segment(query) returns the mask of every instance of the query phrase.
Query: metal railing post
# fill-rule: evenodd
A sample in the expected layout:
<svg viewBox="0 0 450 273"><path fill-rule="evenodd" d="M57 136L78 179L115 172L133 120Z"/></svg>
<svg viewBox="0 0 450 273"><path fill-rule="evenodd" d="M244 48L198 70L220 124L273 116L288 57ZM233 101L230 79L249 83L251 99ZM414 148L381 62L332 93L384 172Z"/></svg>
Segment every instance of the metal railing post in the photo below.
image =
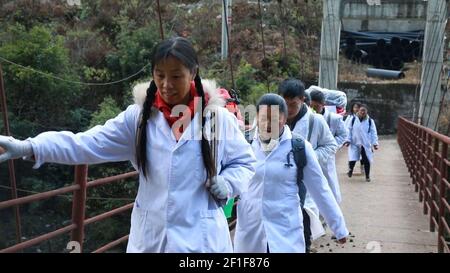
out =
<svg viewBox="0 0 450 273"><path fill-rule="evenodd" d="M428 162L431 156L431 149L432 137L430 134L426 133L425 138L426 139L425 146L425 153L424 164L425 170L423 174L423 194L424 198L423 207L423 213L427 216L430 205L430 197L428 193L429 185L431 181L429 181L428 176L432 167L433 166L429 166L429 162Z"/></svg>
<svg viewBox="0 0 450 273"><path fill-rule="evenodd" d="M75 167L75 179L74 183L80 186L80 189L74 192L73 198L72 209L72 223L76 225L76 229L71 232L71 240L79 243L80 247L80 252L84 251L83 250L84 230L85 211L86 205L87 174L88 166L86 165L79 165Z"/></svg>
<svg viewBox="0 0 450 273"><path fill-rule="evenodd" d="M436 218L436 208L434 204L435 204L437 198L436 197L436 190L435 185L439 183L438 180L438 175L436 170L440 169L440 165L438 161L438 157L435 153L439 152L439 139L435 138L433 138L433 162L432 174L431 189L431 195L430 200L431 198L430 217L430 231L433 232L435 231L435 225L433 219L438 223L439 219L438 215Z"/></svg>
<svg viewBox="0 0 450 273"><path fill-rule="evenodd" d="M444 203L446 196L446 187L445 180L449 181L449 176L447 171L448 167L445 160L448 156L448 144L443 142L442 153L442 157L440 169L441 173L440 185L439 190L440 195L439 204L438 227L438 252L443 254L444 250L444 241L440 238L444 237L444 225L443 221L445 221L445 216Z"/></svg>

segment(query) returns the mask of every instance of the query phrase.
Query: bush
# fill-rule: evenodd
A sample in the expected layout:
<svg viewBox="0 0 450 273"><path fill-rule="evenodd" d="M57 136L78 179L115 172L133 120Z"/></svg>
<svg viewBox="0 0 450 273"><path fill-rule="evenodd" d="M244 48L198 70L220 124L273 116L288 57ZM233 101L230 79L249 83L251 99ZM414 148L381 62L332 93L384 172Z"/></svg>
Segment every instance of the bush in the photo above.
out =
<svg viewBox="0 0 450 273"><path fill-rule="evenodd" d="M119 34L117 44L117 51L110 53L107 57L108 68L113 74L114 78L119 78L129 76L137 72L151 62L151 58L152 52L155 46L160 40L156 28L149 26L147 27L140 28L134 31L125 30ZM147 68L144 72L150 74L150 68Z"/></svg>
<svg viewBox="0 0 450 273"><path fill-rule="evenodd" d="M89 127L91 128L97 125L102 125L108 120L115 117L116 116L121 112L122 112L115 101L110 97L106 97L99 107L99 110L93 113L90 123Z"/></svg>
<svg viewBox="0 0 450 273"><path fill-rule="evenodd" d="M66 122L65 114L73 107L74 101L80 90L78 85L59 80L16 66L8 64L4 66L4 73L5 87L8 93L8 99L9 111L22 121L29 121L46 130L57 127L64 126ZM3 36L9 38L0 45L0 56L19 64L68 80L76 81L80 79L74 73L69 62L68 50L64 46L63 36L52 35L51 29L43 26L36 26L28 31L22 26L15 24L5 31L9 34Z"/></svg>

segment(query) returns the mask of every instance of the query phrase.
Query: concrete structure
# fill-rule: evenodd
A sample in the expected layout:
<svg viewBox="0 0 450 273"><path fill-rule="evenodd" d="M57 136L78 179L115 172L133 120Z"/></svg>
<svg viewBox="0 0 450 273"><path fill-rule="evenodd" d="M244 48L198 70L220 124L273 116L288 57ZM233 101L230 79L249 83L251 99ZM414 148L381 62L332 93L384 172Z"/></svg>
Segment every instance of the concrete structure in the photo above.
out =
<svg viewBox="0 0 450 273"><path fill-rule="evenodd" d="M323 0L323 16L321 42L321 55L320 59L319 86L331 89L335 89L337 85L339 47L340 33L341 29L355 31L402 31L421 30L425 29L425 23L427 7L427 2L420 0L398 0L380 1L379 5L373 4L377 1L359 0Z"/></svg>
<svg viewBox="0 0 450 273"><path fill-rule="evenodd" d="M319 73L319 86L330 89L336 89L338 76L338 62L340 42L341 23L340 18L340 14L341 0L323 0L323 15L321 41Z"/></svg>
<svg viewBox="0 0 450 273"><path fill-rule="evenodd" d="M368 105L370 116L374 119L377 124L378 133L382 135L396 134L397 130L397 117L402 116L412 120L413 116L413 111L419 107L418 101L418 97L416 97L416 92L420 86L413 84L379 83L347 82L339 82L337 86L338 89L346 93L348 102L347 107L348 109L353 101L357 101L362 102ZM305 82L306 86L317 85L317 82Z"/></svg>
<svg viewBox="0 0 450 273"><path fill-rule="evenodd" d="M319 86L331 89L337 89L339 46L340 33L342 17L344 30L387 31L403 31L423 29L426 20L425 43L423 57L423 65L420 96L420 105L418 113L419 123L436 130L439 113L439 105L442 97L441 74L443 66L444 42L445 27L447 20L449 2L445 0L392 0L380 1L378 5L373 5L374 1L362 0L323 0L323 14L320 63Z"/></svg>
<svg viewBox="0 0 450 273"><path fill-rule="evenodd" d="M442 95L441 73L443 68L444 45L445 29L447 22L447 5L446 0L428 0L427 21L426 25L424 51L423 54L423 65L421 81L422 85L420 92L420 105L418 117L419 119L419 123L436 131L438 115L441 107L439 107Z"/></svg>
<svg viewBox="0 0 450 273"><path fill-rule="evenodd" d="M222 4L222 28L221 49L221 56L222 60L224 60L228 58L228 54L229 50L228 48L229 44L229 31L231 34L231 29L232 7L232 0L224 0ZM226 12L226 17L225 14L225 10ZM225 2L225 7L224 5ZM228 29L227 27L228 24Z"/></svg>
<svg viewBox="0 0 450 273"><path fill-rule="evenodd" d="M349 109L351 101L358 101L367 104L369 108L369 114L375 121L377 125L378 133L383 135L390 134L395 134L397 131L397 120L400 115L409 119L413 118L413 111L418 108L418 98L415 97L416 90L421 87L414 84L377 83L360 83L362 82L348 83L339 83L338 88L347 94Z"/></svg>
<svg viewBox="0 0 450 273"><path fill-rule="evenodd" d="M381 5L368 5L367 0L349 0L347 1L343 1L341 9L342 21L342 29L348 31L376 31L397 32L421 30L425 29L426 14L427 8L427 2L422 0L399 0L381 1Z"/></svg>

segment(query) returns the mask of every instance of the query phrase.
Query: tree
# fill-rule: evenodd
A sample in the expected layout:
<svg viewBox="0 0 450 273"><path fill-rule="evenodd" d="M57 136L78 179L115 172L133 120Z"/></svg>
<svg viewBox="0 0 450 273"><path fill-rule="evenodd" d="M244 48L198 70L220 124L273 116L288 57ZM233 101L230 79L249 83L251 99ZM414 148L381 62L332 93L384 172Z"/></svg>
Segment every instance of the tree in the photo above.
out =
<svg viewBox="0 0 450 273"><path fill-rule="evenodd" d="M50 28L42 26L36 26L28 31L21 25L16 24L8 28L2 36L6 38L0 46L0 56L28 68L28 70L16 65L3 64L5 85L7 92L9 109L14 116L21 120L30 122L41 130L57 129L64 128L67 123L67 114L72 107L81 87L68 81L76 81L80 79L73 71L69 62L68 50L64 46L64 38L53 34ZM30 69L41 71L46 74L54 75L67 81L57 79L35 72ZM33 130L27 134L38 133Z"/></svg>
<svg viewBox="0 0 450 273"><path fill-rule="evenodd" d="M12 24L1 33L0 56L22 66L2 62L12 134L20 140L35 135L43 131L68 129L77 130L79 124L68 120L78 112L81 122L85 114L81 111L75 112L76 106L76 99L81 89L79 85L74 84L37 73L31 69L37 70L70 81L75 81L79 80L78 76L74 73L69 61L68 51L64 46L64 38L54 34L51 28L44 26L35 26L28 30L20 24ZM16 166L16 175L19 188L39 192L45 191L60 187L72 182L73 167L50 164L38 171L32 171L31 162L17 161ZM67 216L54 209L66 208L60 211L70 211L70 204L65 198L55 198L22 207L23 219L23 235L28 238L48 231L49 227L55 226L59 227ZM8 180L8 174L2 163L0 174L0 180L3 186ZM5 233L5 240L0 243L0 248L11 243L7 240L15 236L9 236L15 229L10 229L9 233ZM42 212L49 217L45 218L45 224L37 226L32 224L26 225L26 223L42 223ZM19 196L24 196L25 192L19 192ZM6 217L1 219L13 219L13 217ZM1 213L8 215L9 211ZM10 221L4 221L6 225ZM51 215L49 211L54 211Z"/></svg>
<svg viewBox="0 0 450 273"><path fill-rule="evenodd" d="M102 103L100 105L99 110L93 113L90 123L89 127L91 128L97 125L102 125L108 120L118 115L121 111L116 102L110 97L106 97Z"/></svg>
<svg viewBox="0 0 450 273"><path fill-rule="evenodd" d="M121 76L128 76L138 71L144 66L149 64L151 60L151 55L155 46L160 40L158 33L155 27L150 26L139 28L133 31L125 29L118 35L117 46L117 51L110 53L107 57L108 66L110 70ZM150 69L146 70L150 72Z"/></svg>

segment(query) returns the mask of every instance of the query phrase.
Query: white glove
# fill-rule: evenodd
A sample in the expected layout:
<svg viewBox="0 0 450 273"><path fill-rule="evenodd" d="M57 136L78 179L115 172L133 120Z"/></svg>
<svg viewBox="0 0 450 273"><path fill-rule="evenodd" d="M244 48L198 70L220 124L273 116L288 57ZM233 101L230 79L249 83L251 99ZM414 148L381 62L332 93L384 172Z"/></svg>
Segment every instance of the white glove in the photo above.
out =
<svg viewBox="0 0 450 273"><path fill-rule="evenodd" d="M11 159L15 159L23 157L28 157L33 155L33 151L31 142L26 140L25 141L17 140L12 137L8 137L6 136L0 135L0 163Z"/></svg>
<svg viewBox="0 0 450 273"><path fill-rule="evenodd" d="M229 192L229 190L226 184L226 182L224 178L220 176L216 176L210 179L210 187L209 189L212 195L219 200L222 200L227 199Z"/></svg>

